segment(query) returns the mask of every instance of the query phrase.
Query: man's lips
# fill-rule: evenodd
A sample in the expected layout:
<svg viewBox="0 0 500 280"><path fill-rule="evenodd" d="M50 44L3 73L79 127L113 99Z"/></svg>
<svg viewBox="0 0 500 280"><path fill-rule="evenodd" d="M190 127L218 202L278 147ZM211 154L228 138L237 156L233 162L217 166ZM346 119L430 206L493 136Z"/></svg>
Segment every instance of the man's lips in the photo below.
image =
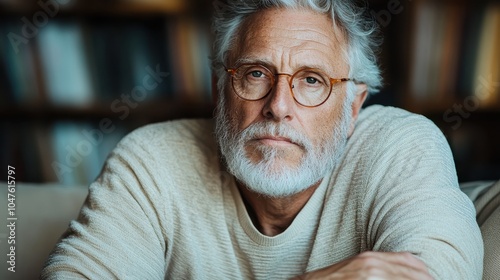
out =
<svg viewBox="0 0 500 280"><path fill-rule="evenodd" d="M253 139L256 141L258 141L265 144L274 145L300 145L296 143L290 139L285 137L275 136L260 136Z"/></svg>

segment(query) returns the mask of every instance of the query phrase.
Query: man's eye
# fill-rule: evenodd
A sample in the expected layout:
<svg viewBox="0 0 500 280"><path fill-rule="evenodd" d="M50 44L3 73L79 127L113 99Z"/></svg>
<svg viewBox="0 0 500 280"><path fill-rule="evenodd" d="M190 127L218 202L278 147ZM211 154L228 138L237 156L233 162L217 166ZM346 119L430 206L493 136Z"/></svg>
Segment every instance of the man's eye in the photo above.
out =
<svg viewBox="0 0 500 280"><path fill-rule="evenodd" d="M307 83L310 84L317 84L315 83L320 82L315 78L311 77L307 77L306 80Z"/></svg>
<svg viewBox="0 0 500 280"><path fill-rule="evenodd" d="M253 76L251 77L258 78L259 78L263 76L264 75L263 72L259 71L253 71L249 74Z"/></svg>

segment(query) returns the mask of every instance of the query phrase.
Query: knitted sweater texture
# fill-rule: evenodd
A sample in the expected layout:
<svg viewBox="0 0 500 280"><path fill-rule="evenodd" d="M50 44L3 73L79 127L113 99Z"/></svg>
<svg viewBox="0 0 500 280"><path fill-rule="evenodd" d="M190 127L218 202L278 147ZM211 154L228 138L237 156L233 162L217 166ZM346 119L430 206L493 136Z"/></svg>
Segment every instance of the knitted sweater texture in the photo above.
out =
<svg viewBox="0 0 500 280"><path fill-rule="evenodd" d="M281 234L271 237L261 234L252 223L233 178L221 165L214 137L212 120L183 120L150 125L137 130L125 137L110 156L97 181L90 186L89 194L77 220L73 221L50 257L42 274L42 279L66 279L74 277L97 279L284 279L330 265L368 250L381 251L408 251L423 259L435 279L482 279L483 244L471 201L459 190L452 156L448 144L439 130L427 119L396 108L372 106L362 111L340 162L331 173L327 174L319 187L288 228Z"/></svg>

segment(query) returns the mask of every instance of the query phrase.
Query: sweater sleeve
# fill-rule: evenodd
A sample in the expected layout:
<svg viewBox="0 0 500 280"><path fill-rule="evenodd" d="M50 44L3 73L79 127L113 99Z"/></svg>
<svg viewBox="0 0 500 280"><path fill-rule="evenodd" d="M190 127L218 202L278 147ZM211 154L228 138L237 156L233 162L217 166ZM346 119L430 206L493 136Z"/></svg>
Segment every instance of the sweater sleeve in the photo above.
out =
<svg viewBox="0 0 500 280"><path fill-rule="evenodd" d="M411 252L425 262L431 274L436 279L481 279L482 273L483 245L480 232L475 219L475 211L472 203L459 189L452 155L446 140L434 124L422 117L414 115L407 115L394 120L390 126L385 126L385 131L376 135L384 135L375 151L374 161L368 171L365 184L366 190L361 213L365 213L366 244L374 251Z"/></svg>
<svg viewBox="0 0 500 280"><path fill-rule="evenodd" d="M142 139L129 135L118 146L110 156L99 178L90 187L88 196L76 221L72 221L67 231L49 258L41 275L41 279L69 279L78 278L101 279L163 279L165 271L165 257L166 245L164 229L163 210L161 201L162 194L151 172L152 156L143 148L148 144Z"/></svg>

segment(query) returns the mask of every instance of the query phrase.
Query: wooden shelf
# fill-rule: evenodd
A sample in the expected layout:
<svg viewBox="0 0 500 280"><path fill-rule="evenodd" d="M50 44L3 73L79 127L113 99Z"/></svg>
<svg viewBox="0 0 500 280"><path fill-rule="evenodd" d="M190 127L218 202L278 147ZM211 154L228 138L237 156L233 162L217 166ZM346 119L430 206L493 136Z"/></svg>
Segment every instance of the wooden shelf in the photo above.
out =
<svg viewBox="0 0 500 280"><path fill-rule="evenodd" d="M162 102L153 102L138 104L136 108L122 106L120 110L113 110L110 105L98 104L82 107L74 107L68 106L60 107L48 104L0 107L0 119L11 121L30 121L34 120L43 121L72 120L92 120L105 118L116 119L123 119L123 121L133 121L143 119L154 121L159 121L183 118L208 118L212 116L214 108L211 104L198 102L160 101ZM123 110L125 107L127 111Z"/></svg>
<svg viewBox="0 0 500 280"><path fill-rule="evenodd" d="M164 1L154 0L148 1L130 0L98 1L94 0L88 1L83 1L67 1L70 3L58 5L59 10L55 16L62 15L66 15L77 16L81 15L86 16L99 15L112 16L133 16L164 15L176 15L185 13L190 10L190 1L174 0L168 0ZM13 2L0 4L0 14L5 15L21 15L25 16L32 15L40 11L44 12L44 9L35 1L23 1Z"/></svg>
<svg viewBox="0 0 500 280"><path fill-rule="evenodd" d="M402 104L404 108L412 112L426 115L430 114L433 115L438 114L442 114L451 109L453 110L455 106L460 106L467 110L466 108L472 106L476 106L476 104L466 104L467 100L467 96L463 98L451 95L437 94L436 94L430 96L449 96L444 98L418 100L414 97L410 95L406 96ZM479 107L473 111L485 112L489 112L496 113L500 115L500 101L495 102L481 103L481 101L477 99L472 99L479 103Z"/></svg>
<svg viewBox="0 0 500 280"><path fill-rule="evenodd" d="M500 115L498 110L488 109L478 110L473 112L469 112L468 117L461 117L461 121L464 123L470 123L482 127L498 128L498 131L500 131ZM441 128L448 127L451 129L452 125L443 118L443 112L429 112L424 115L433 121Z"/></svg>

